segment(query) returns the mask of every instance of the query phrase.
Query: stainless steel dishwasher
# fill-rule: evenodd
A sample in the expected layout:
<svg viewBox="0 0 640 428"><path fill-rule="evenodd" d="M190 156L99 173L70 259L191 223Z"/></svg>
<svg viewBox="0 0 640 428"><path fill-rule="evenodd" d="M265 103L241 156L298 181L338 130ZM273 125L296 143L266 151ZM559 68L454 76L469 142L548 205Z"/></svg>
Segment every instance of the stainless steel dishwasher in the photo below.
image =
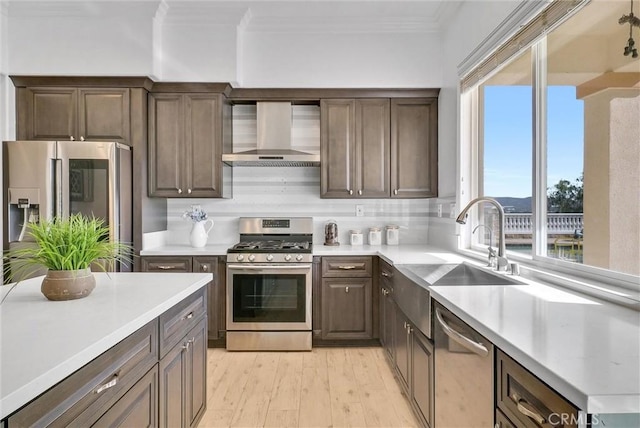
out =
<svg viewBox="0 0 640 428"><path fill-rule="evenodd" d="M468 325L434 300L434 310L435 384L435 428L474 427L492 427L494 419L494 349L492 344Z"/></svg>

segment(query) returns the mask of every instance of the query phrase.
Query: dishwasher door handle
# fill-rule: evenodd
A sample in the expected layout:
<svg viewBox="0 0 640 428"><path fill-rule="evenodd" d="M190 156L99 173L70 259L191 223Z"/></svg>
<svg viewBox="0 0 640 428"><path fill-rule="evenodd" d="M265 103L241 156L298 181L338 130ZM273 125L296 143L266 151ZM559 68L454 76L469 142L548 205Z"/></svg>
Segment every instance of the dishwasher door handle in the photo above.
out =
<svg viewBox="0 0 640 428"><path fill-rule="evenodd" d="M441 313L439 308L436 308L435 312L436 318L442 327L443 330L446 335L459 344L470 351L480 356L485 357L489 355L489 351L485 346L470 339L460 333L449 326L444 320Z"/></svg>

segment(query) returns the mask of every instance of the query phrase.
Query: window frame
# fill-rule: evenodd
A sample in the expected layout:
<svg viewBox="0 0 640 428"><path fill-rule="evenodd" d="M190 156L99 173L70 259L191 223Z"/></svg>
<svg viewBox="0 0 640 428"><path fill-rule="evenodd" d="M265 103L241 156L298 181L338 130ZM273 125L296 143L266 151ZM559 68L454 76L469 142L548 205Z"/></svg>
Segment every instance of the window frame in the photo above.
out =
<svg viewBox="0 0 640 428"><path fill-rule="evenodd" d="M517 35L508 35L502 27L513 26L519 15L521 25L543 14L544 8L540 7L535 11L530 8L515 11L494 32L459 68L458 102L459 134L458 169L460 173L456 201L458 207L462 208L473 198L483 195L483 98L482 84L499 72L527 49L531 49L532 93L532 207L533 224L531 256L508 251L508 259L522 263L525 271L534 276L556 284L607 299L625 305L640 309L640 276L592 266L570 262L548 256L547 251L547 99L547 35L590 2L585 1L551 26L545 29L528 44L521 46L508 58L471 86L465 80L465 76L473 73L473 63L477 68L486 62L486 58L505 45L512 44ZM468 226L456 225L458 239L458 251L475 258L486 259L486 244L480 244L481 234L474 236ZM480 209L475 208L469 212L471 219L478 225ZM485 52L485 57L478 57L477 52ZM502 34L501 39L494 34Z"/></svg>

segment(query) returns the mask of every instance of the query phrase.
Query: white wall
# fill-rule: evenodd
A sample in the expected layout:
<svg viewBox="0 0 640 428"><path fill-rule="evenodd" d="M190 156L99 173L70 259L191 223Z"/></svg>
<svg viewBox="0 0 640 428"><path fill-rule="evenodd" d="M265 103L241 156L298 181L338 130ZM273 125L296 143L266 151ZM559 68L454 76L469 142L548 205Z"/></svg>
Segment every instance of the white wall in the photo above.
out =
<svg viewBox="0 0 640 428"><path fill-rule="evenodd" d="M28 2L12 2L9 7L8 50L8 67L10 74L23 75L146 75L152 74L152 17L157 6L154 2L134 2L125 10L104 2L87 4L94 7L81 8L88 3Z"/></svg>
<svg viewBox="0 0 640 428"><path fill-rule="evenodd" d="M437 33L420 32L410 33L361 33L339 32L322 33L314 32L299 32L267 33L250 31L245 33L243 59L244 73L241 79L243 86L254 87L441 87L442 77L440 39Z"/></svg>
<svg viewBox="0 0 640 428"><path fill-rule="evenodd" d="M458 9L442 34L442 59L443 79L439 99L439 199L432 202L432 213L434 210L433 205L441 203L446 213L450 204L456 202L460 174L456 167L459 147L459 104L458 85L460 78L458 71L458 65L477 48L482 41L521 3L515 0L503 1L482 1L465 1ZM433 219L433 224L438 226L429 228L429 242L449 248L457 247L456 225L453 219ZM455 212L459 212L461 207L456 207Z"/></svg>

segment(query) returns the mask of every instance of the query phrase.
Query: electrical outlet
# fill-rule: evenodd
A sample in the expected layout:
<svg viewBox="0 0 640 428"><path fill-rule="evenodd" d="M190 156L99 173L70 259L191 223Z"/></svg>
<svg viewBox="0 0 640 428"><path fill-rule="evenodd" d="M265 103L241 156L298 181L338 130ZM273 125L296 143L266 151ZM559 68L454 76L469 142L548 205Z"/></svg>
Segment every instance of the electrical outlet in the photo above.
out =
<svg viewBox="0 0 640 428"><path fill-rule="evenodd" d="M364 215L364 206L362 205L356 205L356 216L359 217L363 217Z"/></svg>
<svg viewBox="0 0 640 428"><path fill-rule="evenodd" d="M443 209L443 207L441 203L437 204L437 215L438 217L442 217Z"/></svg>
<svg viewBox="0 0 640 428"><path fill-rule="evenodd" d="M456 205L455 203L451 203L450 205L450 209L449 216L451 218L456 218Z"/></svg>

